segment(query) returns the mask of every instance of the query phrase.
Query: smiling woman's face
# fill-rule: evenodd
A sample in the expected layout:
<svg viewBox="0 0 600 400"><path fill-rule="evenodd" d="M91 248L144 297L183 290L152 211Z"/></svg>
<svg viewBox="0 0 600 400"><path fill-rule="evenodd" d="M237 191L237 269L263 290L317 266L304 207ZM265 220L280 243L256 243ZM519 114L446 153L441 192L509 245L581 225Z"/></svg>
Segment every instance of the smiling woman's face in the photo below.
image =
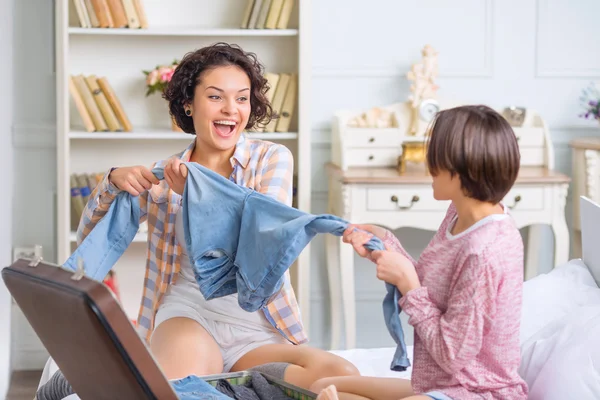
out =
<svg viewBox="0 0 600 400"><path fill-rule="evenodd" d="M197 137L203 144L216 150L228 150L235 147L240 135L246 127L251 111L250 97L251 89L250 79L243 69L236 66L221 66L204 71L199 78L199 82L195 89L194 97L191 109L194 126Z"/></svg>

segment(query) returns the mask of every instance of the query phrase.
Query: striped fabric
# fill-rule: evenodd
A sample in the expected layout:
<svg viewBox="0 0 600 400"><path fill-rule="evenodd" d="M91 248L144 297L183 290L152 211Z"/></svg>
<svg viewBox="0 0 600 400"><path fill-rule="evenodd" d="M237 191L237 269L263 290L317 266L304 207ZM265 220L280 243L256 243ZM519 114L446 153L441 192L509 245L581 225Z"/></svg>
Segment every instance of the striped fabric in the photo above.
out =
<svg viewBox="0 0 600 400"><path fill-rule="evenodd" d="M138 318L138 327L140 335L149 341L154 325L154 318L167 288L176 280L179 273L181 248L176 239L175 230L176 213L181 205L181 196L171 191L164 180L150 190L140 195L141 221L148 221L148 243L144 286ZM265 141L249 139L242 135L230 160L234 169L229 179L242 186L248 187L273 198L289 206L292 202L293 178L293 158L291 152L284 146ZM306 343L308 339L302 323L300 310L291 284L289 272L286 273L284 286L280 292L263 311L267 319L286 339L295 344ZM119 190L109 182L108 171L103 180L95 189L90 198L82 216L77 233L77 243L80 244L98 222L106 213ZM174 156L188 162L195 143L194 140L185 150ZM164 166L168 160L161 160L155 165Z"/></svg>

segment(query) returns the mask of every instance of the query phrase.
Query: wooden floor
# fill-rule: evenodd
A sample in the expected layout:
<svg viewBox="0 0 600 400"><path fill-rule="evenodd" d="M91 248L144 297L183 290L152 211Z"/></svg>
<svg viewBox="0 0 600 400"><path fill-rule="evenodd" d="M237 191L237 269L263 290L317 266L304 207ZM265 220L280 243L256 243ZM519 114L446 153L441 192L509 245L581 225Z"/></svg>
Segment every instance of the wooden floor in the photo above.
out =
<svg viewBox="0 0 600 400"><path fill-rule="evenodd" d="M42 371L15 371L12 375L8 394L5 400L33 400L36 390L38 386Z"/></svg>

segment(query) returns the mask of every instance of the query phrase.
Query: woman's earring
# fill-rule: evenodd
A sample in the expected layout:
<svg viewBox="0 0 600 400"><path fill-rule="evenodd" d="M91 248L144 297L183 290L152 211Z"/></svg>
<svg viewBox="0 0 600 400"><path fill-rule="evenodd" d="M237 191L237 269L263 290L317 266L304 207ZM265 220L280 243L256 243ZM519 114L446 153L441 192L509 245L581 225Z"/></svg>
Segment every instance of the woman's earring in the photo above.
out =
<svg viewBox="0 0 600 400"><path fill-rule="evenodd" d="M190 109L186 109L185 114L188 116L192 115L190 114L192 113Z"/></svg>

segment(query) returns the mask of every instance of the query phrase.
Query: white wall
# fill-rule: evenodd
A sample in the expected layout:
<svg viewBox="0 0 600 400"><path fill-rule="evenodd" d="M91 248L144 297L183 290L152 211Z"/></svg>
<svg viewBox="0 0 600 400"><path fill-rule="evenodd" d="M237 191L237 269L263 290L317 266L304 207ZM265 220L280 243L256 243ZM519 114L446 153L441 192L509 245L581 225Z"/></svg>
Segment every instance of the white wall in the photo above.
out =
<svg viewBox="0 0 600 400"><path fill-rule="evenodd" d="M404 76L411 63L419 60L421 47L428 43L440 51L440 95L475 103L485 103L497 107L513 104L530 107L540 112L549 124L555 148L557 170L570 174L570 156L568 141L574 137L600 134L598 125L578 119L578 98L582 88L592 79L600 80L600 41L596 28L600 5L597 0L501 0L460 0L449 2L442 0L370 0L321 0L313 2L313 198L313 213L325 212L327 187L323 165L329 159L331 114L338 109L372 107L406 99L409 86ZM52 3L40 0L20 0L16 2L15 37L15 128L14 132L16 197L20 200L14 204L13 241L15 245L43 244L45 259L54 260L55 106ZM357 263L358 345L366 348L393 344L386 331L381 311L384 287L374 276L369 265L361 261ZM329 342L327 280L322 237L314 240L311 337L313 346L326 346ZM44 356L28 341L15 341L17 367L35 367ZM398 233L411 253L417 256L431 237L431 233L406 229ZM26 337L27 324L21 320L13 330ZM550 267L549 251L544 250L542 272ZM546 246L553 246L550 231L546 229ZM31 357L19 357L27 351L33 352ZM566 216L571 220L570 201Z"/></svg>
<svg viewBox="0 0 600 400"><path fill-rule="evenodd" d="M13 182L13 148L11 138L13 115L13 82L10 78L13 74L13 31L14 9L12 0L1 0L0 5L0 54L4 55L4 62L0 63L0 76L4 77L4 82L0 97L0 169L3 175L3 187L5 192L0 197L0 208L3 212L3 222L0 226L0 269L10 264L11 260L12 230ZM0 278L0 398L4 398L7 392L10 379L11 315L11 297L3 281Z"/></svg>
<svg viewBox="0 0 600 400"><path fill-rule="evenodd" d="M327 184L322 164L329 159L331 114L338 109L368 108L405 100L409 92L409 85L405 77L410 65L421 59L420 50L427 43L439 51L441 96L474 103L486 103L495 107L514 105L529 107L539 112L548 123L555 148L556 168L570 175L570 157L569 140L577 136L600 135L600 125L579 118L578 99L583 87L592 79L600 80L600 38L597 33L600 4L597 0L458 0L449 2L444 0L369 0L325 0L313 2L313 160L313 213L325 212ZM372 266L362 261L356 263L357 301L357 345L362 348L394 344L384 326L381 304L385 291L382 283L375 278ZM328 308L321 312L319 304L327 304L327 280L322 238L316 238L314 247L312 333L314 344L326 346L329 342ZM398 234L409 251L416 257L432 237L432 233L403 228ZM550 250L542 250L542 273L551 267ZM549 229L545 229L544 247L552 249L553 239ZM567 220L571 220L571 200L567 205Z"/></svg>

